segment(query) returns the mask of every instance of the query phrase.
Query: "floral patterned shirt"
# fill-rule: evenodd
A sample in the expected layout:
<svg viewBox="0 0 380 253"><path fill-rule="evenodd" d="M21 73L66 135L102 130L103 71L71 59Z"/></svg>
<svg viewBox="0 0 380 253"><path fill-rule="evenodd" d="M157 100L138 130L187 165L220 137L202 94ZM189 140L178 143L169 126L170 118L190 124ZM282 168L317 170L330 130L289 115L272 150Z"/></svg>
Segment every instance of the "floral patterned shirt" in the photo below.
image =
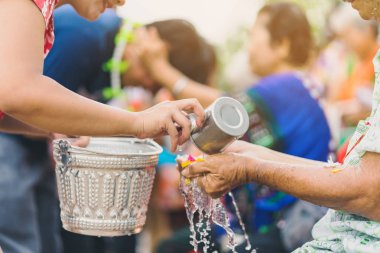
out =
<svg viewBox="0 0 380 253"><path fill-rule="evenodd" d="M43 16L45 23L45 31L44 38L45 42L44 47L44 54L46 58L46 56L52 48L54 40L54 28L53 13L54 9L57 4L59 0L32 0L40 10ZM0 119L4 118L4 113L0 111Z"/></svg>
<svg viewBox="0 0 380 253"><path fill-rule="evenodd" d="M380 222L376 222L356 215L341 211L329 210L327 214L315 225L312 232L314 240L293 252L298 253L325 253L329 252L346 253L380 253ZM355 133L349 144L348 150L352 150L347 156L344 162L347 168L358 165L366 152L373 152L380 153L380 50L374 58L375 76L375 85L373 98L372 111L371 115L366 120L359 122Z"/></svg>
<svg viewBox="0 0 380 253"><path fill-rule="evenodd" d="M45 38L44 51L45 57L51 49L53 45L54 39L54 26L53 13L54 9L58 2L58 0L33 0L33 1L40 10L42 14L45 21Z"/></svg>

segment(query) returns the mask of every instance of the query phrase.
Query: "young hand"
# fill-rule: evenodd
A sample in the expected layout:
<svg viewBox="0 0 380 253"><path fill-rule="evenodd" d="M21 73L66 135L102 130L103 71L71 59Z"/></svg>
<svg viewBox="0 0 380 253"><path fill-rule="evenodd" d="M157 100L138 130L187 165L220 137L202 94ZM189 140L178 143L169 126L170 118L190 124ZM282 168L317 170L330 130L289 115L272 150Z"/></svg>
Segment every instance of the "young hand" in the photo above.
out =
<svg viewBox="0 0 380 253"><path fill-rule="evenodd" d="M196 116L196 120L197 126L201 126L204 120L204 109L196 99L186 99L170 102L162 102L144 111L138 113L138 117L135 123L136 137L141 138L153 138L168 134L171 139L171 149L174 153L178 145L181 145L189 139L191 131L191 123L186 113L194 113Z"/></svg>
<svg viewBox="0 0 380 253"><path fill-rule="evenodd" d="M74 142L70 144L72 144L72 145L84 148L88 145L90 141L90 137L86 136L79 136L81 137L76 137ZM69 136L56 133L53 133L51 136L52 139L60 139L69 138Z"/></svg>

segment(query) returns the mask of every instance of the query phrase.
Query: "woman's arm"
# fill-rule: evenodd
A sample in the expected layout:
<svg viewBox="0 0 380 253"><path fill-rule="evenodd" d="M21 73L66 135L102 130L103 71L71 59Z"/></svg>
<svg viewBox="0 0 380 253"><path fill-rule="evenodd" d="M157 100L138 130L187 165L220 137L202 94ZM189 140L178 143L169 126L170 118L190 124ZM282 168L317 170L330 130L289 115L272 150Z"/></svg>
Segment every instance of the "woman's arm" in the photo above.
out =
<svg viewBox="0 0 380 253"><path fill-rule="evenodd" d="M190 123L181 111L195 112L198 116L198 125L202 122L204 116L202 108L196 100L187 100L161 104L140 113L131 113L89 100L68 90L49 78L42 75L43 69L44 21L40 12L31 0L2 0L0 4L0 24L2 24L0 46L0 110L26 123L50 132L56 132L71 135L109 136L120 135L132 135L143 138L150 137L157 137L164 134L170 134L172 141L172 148L188 139L190 132ZM183 128L179 133L174 123L175 122Z"/></svg>
<svg viewBox="0 0 380 253"><path fill-rule="evenodd" d="M303 158L295 156L290 155L276 151L270 149L265 147L253 144L243 141L236 141L225 149L225 153L229 152L243 154L247 156L250 156L258 158L262 160L275 161L282 163L287 163L305 165L313 165L317 166L324 167L328 166L328 163Z"/></svg>
<svg viewBox="0 0 380 253"><path fill-rule="evenodd" d="M299 164L277 162L276 160L257 160L250 158L247 159L248 181L264 184L315 204L329 207L334 209L347 211L351 213L357 214L371 219L380 221L380 205L379 201L380 195L380 155L376 153L367 153L363 158L361 163L357 166L353 167L348 167L337 173L332 172L331 168L320 166L319 164L311 165L309 163Z"/></svg>
<svg viewBox="0 0 380 253"><path fill-rule="evenodd" d="M26 124L6 115L2 118L4 119L0 120L0 131L3 132L14 134L20 134L29 135L37 137L50 137L50 135L48 132L38 129Z"/></svg>
<svg viewBox="0 0 380 253"><path fill-rule="evenodd" d="M136 44L139 48L141 52L141 56L146 66L155 80L172 92L175 90L175 84L185 76L182 73L176 69L169 63L168 58L167 46L165 44L159 37L157 31L153 28L148 29L140 28L137 32L137 38L138 42ZM205 84L201 84L187 78L187 82L183 88L175 95L177 99L197 98L204 108L208 106L215 100L221 96L221 92L214 88L210 87Z"/></svg>
<svg viewBox="0 0 380 253"><path fill-rule="evenodd" d="M211 104L217 99L222 96L222 93L218 90L205 84L201 84L194 81L190 79L186 79L187 83L183 88L176 96L177 99L181 99L194 98L198 99L202 106L207 107ZM151 67L154 78L162 85L168 89L173 92L176 82L180 80L185 77L185 76L166 61L156 61Z"/></svg>
<svg viewBox="0 0 380 253"><path fill-rule="evenodd" d="M78 95L66 89L51 79L42 75L44 57L43 53L44 39L44 21L42 15L31 0L5 0L0 3L0 22L2 26L2 38L0 42L0 109L12 116L39 128L54 132L58 132L70 135L94 135L133 134L132 122L136 120L135 116L124 111L107 107Z"/></svg>
<svg viewBox="0 0 380 253"><path fill-rule="evenodd" d="M380 155L376 153L367 153L363 158L361 163L355 167L348 167L335 174L325 163L304 159L282 154L247 143L239 142L238 148L230 147L226 152L233 152L208 157L205 162L196 163L183 170L182 175L189 177L199 177L198 181L202 188L214 197L218 197L239 185L251 182L264 184L315 204L346 211L375 220L380 220L380 204L378 200L380 196Z"/></svg>

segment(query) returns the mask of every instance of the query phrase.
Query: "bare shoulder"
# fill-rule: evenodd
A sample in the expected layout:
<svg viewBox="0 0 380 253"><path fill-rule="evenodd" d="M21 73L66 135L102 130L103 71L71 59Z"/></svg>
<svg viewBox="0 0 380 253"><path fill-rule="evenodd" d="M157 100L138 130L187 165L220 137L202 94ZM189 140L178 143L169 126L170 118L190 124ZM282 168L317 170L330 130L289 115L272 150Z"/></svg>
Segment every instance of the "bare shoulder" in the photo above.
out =
<svg viewBox="0 0 380 253"><path fill-rule="evenodd" d="M21 20L28 20L27 18L31 18L33 14L39 17L43 20L41 13L35 3L31 0L2 0L0 3L1 8L0 10L3 14L7 13L16 17L22 17ZM21 15L23 15L28 15L25 17Z"/></svg>
<svg viewBox="0 0 380 253"><path fill-rule="evenodd" d="M44 19L40 11L33 1L29 0L0 0L0 20L1 28L0 51L0 95L1 99L0 104L0 108L3 110L11 105L7 102L12 98L15 99L20 93L15 90L19 90L29 84L33 77L42 74L44 57L44 38L45 24Z"/></svg>
<svg viewBox="0 0 380 253"><path fill-rule="evenodd" d="M44 56L43 52L44 42L44 37L45 25L43 17L37 6L30 0L0 0L0 24L2 24L1 30L0 51L0 66L8 66L5 68L0 68L5 71L5 75L10 72L12 68L16 68L21 71L24 70L36 70L35 68L42 68Z"/></svg>

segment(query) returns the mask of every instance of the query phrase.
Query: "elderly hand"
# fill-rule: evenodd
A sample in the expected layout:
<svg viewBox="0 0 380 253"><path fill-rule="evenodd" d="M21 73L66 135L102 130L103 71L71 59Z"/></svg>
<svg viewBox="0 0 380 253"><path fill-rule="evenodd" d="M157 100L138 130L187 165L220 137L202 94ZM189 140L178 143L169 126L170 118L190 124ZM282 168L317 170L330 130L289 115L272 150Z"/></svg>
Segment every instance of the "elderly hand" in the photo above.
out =
<svg viewBox="0 0 380 253"><path fill-rule="evenodd" d="M201 126L204 120L204 111L197 99L186 99L170 102L163 102L144 111L138 113L137 121L136 121L134 126L137 138L154 138L169 134L171 141L171 149L173 153L176 149L177 145L181 145L189 139L191 131L191 122L185 113L194 113L196 116L196 120L197 126Z"/></svg>
<svg viewBox="0 0 380 253"><path fill-rule="evenodd" d="M246 164L247 163L246 156L235 153L224 153L207 157L204 162L197 162L192 164L185 168L181 168L179 163L179 170L182 171L182 175L188 178L197 178L199 186L214 199L220 197L234 188L238 186L249 182L248 170Z"/></svg>

